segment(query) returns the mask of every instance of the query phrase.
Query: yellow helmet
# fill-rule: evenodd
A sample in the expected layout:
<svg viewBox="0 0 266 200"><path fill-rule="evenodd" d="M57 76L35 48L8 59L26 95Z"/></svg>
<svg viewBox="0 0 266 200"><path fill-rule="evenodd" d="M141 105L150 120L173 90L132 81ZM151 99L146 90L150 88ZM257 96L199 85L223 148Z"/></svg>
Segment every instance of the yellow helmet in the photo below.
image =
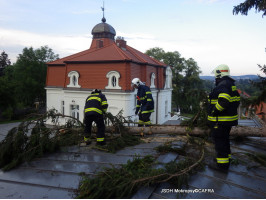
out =
<svg viewBox="0 0 266 200"><path fill-rule="evenodd" d="M230 76L230 71L229 67L225 64L222 64L218 66L211 72L215 74L215 78L221 78L225 76Z"/></svg>

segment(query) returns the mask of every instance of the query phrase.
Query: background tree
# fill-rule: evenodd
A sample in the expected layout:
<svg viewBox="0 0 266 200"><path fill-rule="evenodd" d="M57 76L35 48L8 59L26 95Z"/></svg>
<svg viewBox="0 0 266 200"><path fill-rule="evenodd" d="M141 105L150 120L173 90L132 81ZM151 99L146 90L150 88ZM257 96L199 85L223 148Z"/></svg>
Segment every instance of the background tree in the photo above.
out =
<svg viewBox="0 0 266 200"><path fill-rule="evenodd" d="M22 54L19 54L18 58L15 64L4 67L4 75L0 77L0 118L7 120L11 119L13 115L16 110L25 108L32 107L35 100L37 100L45 102L46 98L45 89L44 90L46 79L46 70L47 72L46 62L54 60L58 58L58 55L54 53L51 49L46 46L34 50L32 47L28 48L24 48Z"/></svg>
<svg viewBox="0 0 266 200"><path fill-rule="evenodd" d="M19 54L17 61L13 66L14 70L13 76L16 86L16 95L20 102L24 106L32 106L33 102L37 99L40 101L45 101L46 98L44 86L45 87L47 67L45 63L53 60L58 59L58 55L53 53L52 49L51 49L46 46L40 48L35 50L32 47L28 48L24 48L22 54Z"/></svg>
<svg viewBox="0 0 266 200"><path fill-rule="evenodd" d="M199 77L200 70L196 62L191 58L187 60L181 57L181 55L178 51L170 52L166 52L161 48L156 47L150 49L146 51L146 54L158 60L159 60L172 67L173 77L172 82L173 88L173 92L172 96L173 100L172 103L176 110L181 110L181 112L190 113L195 113L199 107L199 104L201 96L200 94L201 81Z"/></svg>
<svg viewBox="0 0 266 200"><path fill-rule="evenodd" d="M253 106L257 106L260 105L261 102L266 102L266 78L259 75L258 74L259 80L260 81L253 81L251 82L253 86L259 89L258 95L256 97L252 103ZM266 65L263 66L259 65L258 65L261 71L266 75Z"/></svg>
<svg viewBox="0 0 266 200"><path fill-rule="evenodd" d="M263 15L261 16L265 16L266 14L266 1L264 0L246 0L245 2L238 4L240 5L234 6L233 13L237 15L239 13L243 15L247 15L249 10L253 8L254 7L257 13L258 12L263 11Z"/></svg>
<svg viewBox="0 0 266 200"><path fill-rule="evenodd" d="M8 54L5 53L5 51L3 51L0 56L0 76L3 76L3 72L5 68L6 67L10 65L11 63L9 58L8 60Z"/></svg>

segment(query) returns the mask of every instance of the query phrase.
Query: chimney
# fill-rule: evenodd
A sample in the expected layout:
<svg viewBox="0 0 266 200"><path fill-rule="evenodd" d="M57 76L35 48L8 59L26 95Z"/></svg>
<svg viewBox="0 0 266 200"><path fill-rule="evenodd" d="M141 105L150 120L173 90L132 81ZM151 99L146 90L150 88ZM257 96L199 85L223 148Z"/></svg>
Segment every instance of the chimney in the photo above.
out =
<svg viewBox="0 0 266 200"><path fill-rule="evenodd" d="M119 36L116 38L116 43L119 48L126 49L127 43L124 39L123 37Z"/></svg>

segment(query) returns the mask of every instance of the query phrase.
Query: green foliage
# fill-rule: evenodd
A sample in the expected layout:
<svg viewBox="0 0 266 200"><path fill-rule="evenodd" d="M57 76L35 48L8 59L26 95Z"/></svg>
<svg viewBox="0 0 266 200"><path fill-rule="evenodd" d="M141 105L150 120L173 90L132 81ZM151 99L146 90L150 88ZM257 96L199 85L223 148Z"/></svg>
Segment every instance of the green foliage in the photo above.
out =
<svg viewBox="0 0 266 200"><path fill-rule="evenodd" d="M259 76L259 81L253 82L255 81L252 81L252 85L257 88L258 88L260 92L259 92L257 97L255 101L254 100L254 105L258 105L262 102L266 102L266 77ZM266 65L263 66L259 65L258 65L261 71L266 75Z"/></svg>
<svg viewBox="0 0 266 200"><path fill-rule="evenodd" d="M176 153L180 155L186 156L187 155L185 149L185 144L184 146L179 148L175 147L173 147L171 143L166 143L163 145L161 145L155 148L156 151L160 153L165 153L172 152Z"/></svg>
<svg viewBox="0 0 266 200"><path fill-rule="evenodd" d="M264 0L245 0L244 2L239 4L240 5L234 6L233 13L237 15L239 13L243 15L248 15L249 10L253 8L255 8L256 12L260 12L261 11L263 12L262 16L265 16L266 14L266 1Z"/></svg>
<svg viewBox="0 0 266 200"><path fill-rule="evenodd" d="M32 160L34 158L39 157L48 152L53 152L64 146L78 145L83 139L84 124L77 119L73 117L60 114L54 109L53 109L42 115L34 114L31 115L16 128L10 130L4 140L0 142L0 167L4 170L10 170L23 162ZM117 137L112 137L107 140L107 145L101 149L110 152L114 152L127 146L135 145L140 143L140 139L135 136L127 134L124 124L128 122L122 116L122 111L116 116L114 116L110 113L106 113L105 119L113 122L109 126L113 127L113 130L118 130L112 134L120 135ZM44 123L49 118L53 124L51 128L46 127ZM59 125L58 122L60 118L67 118L65 125Z"/></svg>
<svg viewBox="0 0 266 200"><path fill-rule="evenodd" d="M16 92L17 96L24 105L31 106L35 100L35 99L39 99L41 101L45 101L45 93L46 71L47 71L46 62L57 59L59 55L55 55L51 49L46 46L35 50L32 47L28 48L24 48L22 54L19 54L17 61L13 66L14 70L13 77L16 84Z"/></svg>
<svg viewBox="0 0 266 200"><path fill-rule="evenodd" d="M247 156L252 160L260 164L265 167L266 167L266 155L261 153L254 153L256 154L250 153L246 153Z"/></svg>
<svg viewBox="0 0 266 200"><path fill-rule="evenodd" d="M196 62L191 58L188 59L182 58L180 53L176 51L172 52L166 52L162 49L157 47L146 51L146 54L158 60L159 60L172 67L173 77L172 81L173 89L172 95L174 107L178 110L180 109L182 113L196 113L199 109L199 103L202 98L204 94L203 89L202 82L199 77L200 70Z"/></svg>
<svg viewBox="0 0 266 200"><path fill-rule="evenodd" d="M133 181L141 177L148 176L146 175L156 174L162 170L157 170L150 168L154 161L154 158L150 156L147 156L142 159L137 157L131 161L129 160L127 164L121 166L121 168L108 168L103 171L98 173L95 178L91 178L88 176L84 176L79 186L77 193L77 198L95 199L100 199L129 198L136 192L140 185L133 185Z"/></svg>
<svg viewBox="0 0 266 200"><path fill-rule="evenodd" d="M160 163L161 168L157 168L158 161L156 161L156 155L154 156L149 155L142 158L136 157L132 160L128 160L127 164L122 165L118 168L108 168L96 174L96 176L83 175L81 182L77 191L77 198L95 199L93 198L102 199L104 198L109 199L119 198L117 199L127 198L131 198L134 193L138 191L141 187L148 186L167 181L172 184L177 188L179 188L184 185L187 185L189 174L193 173L202 168L201 163L204 156L204 152L202 149L202 143L196 142L194 147L190 146L186 143L183 148L172 148L170 143L166 143L165 145L157 147L157 151L160 151L160 154L170 152L181 153L184 155L184 159L177 161L173 161L164 164ZM185 148L194 149L192 154L187 155L184 151Z"/></svg>
<svg viewBox="0 0 266 200"><path fill-rule="evenodd" d="M109 139L107 137L107 144L106 146L101 148L103 150L105 150L109 152L114 153L118 150L123 149L124 147L137 145L138 144L141 142L139 138L139 137L125 133L124 133L120 136L115 138Z"/></svg>
<svg viewBox="0 0 266 200"><path fill-rule="evenodd" d="M17 61L14 65L10 65L10 62L7 56L4 52L0 55L1 67L3 64L4 70L2 76L0 76L0 111L6 113L13 113L18 106L18 104L23 105L22 107L31 107L36 99L42 102L46 101L45 87L46 77L46 62L48 62L58 58L58 55L54 54L52 50L46 46L37 49L29 48L24 48L22 54L19 54ZM10 112L10 107L13 110Z"/></svg>
<svg viewBox="0 0 266 200"><path fill-rule="evenodd" d="M8 60L8 54L5 53L5 51L3 51L0 56L0 75L1 77L4 73L3 72L4 68L10 65L11 63L9 58Z"/></svg>

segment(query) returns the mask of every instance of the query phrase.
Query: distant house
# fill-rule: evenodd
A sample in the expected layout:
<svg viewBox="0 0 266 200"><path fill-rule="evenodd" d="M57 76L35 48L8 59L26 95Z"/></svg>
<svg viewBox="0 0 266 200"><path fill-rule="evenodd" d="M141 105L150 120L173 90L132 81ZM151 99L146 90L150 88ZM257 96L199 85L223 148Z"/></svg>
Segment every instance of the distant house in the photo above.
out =
<svg viewBox="0 0 266 200"><path fill-rule="evenodd" d="M266 111L266 103L265 102L261 102L260 104L256 109L256 115L265 122L266 122L266 117L265 119Z"/></svg>
<svg viewBox="0 0 266 200"><path fill-rule="evenodd" d="M55 108L60 112L77 118L82 120L84 116L83 111L86 97L90 94L93 89L101 89L106 96L109 104L108 111L115 115L122 109L125 117L134 115L136 103L136 95L137 91L132 90L131 81L133 78L138 77L150 87L155 103L155 111L151 117L151 122L161 124L170 119L172 95L172 72L170 67L127 45L127 43L121 36L115 39L116 31L111 25L107 24L104 17L101 23L97 24L92 30L93 38L89 49L51 62L47 63L47 78L46 82L47 104L47 109Z"/></svg>
<svg viewBox="0 0 266 200"><path fill-rule="evenodd" d="M255 114L261 119L266 122L265 116L266 112L266 104L265 102L261 102L259 106L255 106ZM249 117L249 113L247 113L246 108L243 108L240 104L239 112L239 116L245 115L245 116ZM238 91L241 97L246 98L250 98L251 96L245 92L238 89Z"/></svg>

